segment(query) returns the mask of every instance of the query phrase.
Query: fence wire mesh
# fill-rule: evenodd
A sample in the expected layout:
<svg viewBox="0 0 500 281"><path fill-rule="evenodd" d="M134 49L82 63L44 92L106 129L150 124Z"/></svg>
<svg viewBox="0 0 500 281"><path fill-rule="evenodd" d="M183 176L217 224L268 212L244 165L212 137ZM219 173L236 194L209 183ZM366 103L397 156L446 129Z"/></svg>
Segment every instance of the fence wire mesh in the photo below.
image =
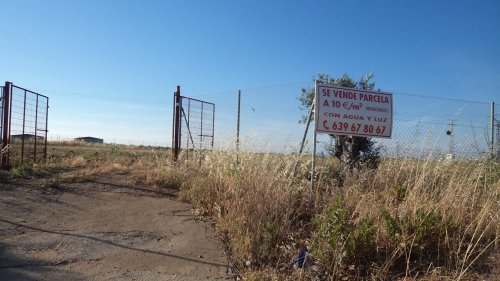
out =
<svg viewBox="0 0 500 281"><path fill-rule="evenodd" d="M212 149L214 144L214 128L215 108L215 104L195 99L184 97L181 96L181 110L180 115L181 119L180 126L180 147L187 151L195 149Z"/></svg>
<svg viewBox="0 0 500 281"><path fill-rule="evenodd" d="M10 158L14 166L20 163L35 163L46 158L47 119L48 103L48 97L27 90L13 85L11 89L10 128Z"/></svg>
<svg viewBox="0 0 500 281"><path fill-rule="evenodd" d="M405 156L424 157L432 156L439 157L478 157L491 150L491 140L498 142L500 130L499 124L492 131L491 116L491 103L402 93L397 91L383 90L393 93L393 107L394 117L392 139L373 139L381 149L382 155L388 157ZM301 108L299 98L304 85L285 85L241 90L240 135L240 149L255 152L291 153L298 152L305 130L304 118L308 113L308 108ZM207 100L217 105L217 115L215 125L215 149L235 149L237 136L238 104L238 91L200 95L193 95L193 97ZM327 155L326 147L332 143L331 136L324 134L318 134L317 143L318 154ZM312 150L312 140L313 124L311 124L306 140L306 152ZM498 105L496 105L495 124L498 124L499 116ZM498 144L494 148L498 152Z"/></svg>

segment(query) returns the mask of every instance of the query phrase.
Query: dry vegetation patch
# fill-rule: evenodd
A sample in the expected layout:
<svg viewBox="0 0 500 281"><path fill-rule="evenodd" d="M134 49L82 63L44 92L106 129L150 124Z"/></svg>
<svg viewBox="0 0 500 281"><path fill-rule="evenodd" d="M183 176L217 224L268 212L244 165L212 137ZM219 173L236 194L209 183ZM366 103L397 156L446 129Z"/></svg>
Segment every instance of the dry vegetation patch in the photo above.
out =
<svg viewBox="0 0 500 281"><path fill-rule="evenodd" d="M397 159L384 159L377 170L363 170L344 175L343 186L339 187L335 178L320 176L320 180L311 197L307 180L296 172L297 157L282 155L244 153L239 155L223 152L214 152L206 156L202 166L191 167L197 171L184 180L182 194L184 198L218 219L220 229L228 238L235 261L240 270L252 276L262 271L267 277L270 269L280 278L292 278L294 258L305 245L310 248L309 263L303 275L331 279L381 279L433 277L460 279L477 274L491 275L497 265L491 259L499 250L499 177L491 174L491 167L495 162L484 160L458 160L452 163L437 160ZM324 165L324 174L336 175L335 166Z"/></svg>
<svg viewBox="0 0 500 281"><path fill-rule="evenodd" d="M498 274L498 262L500 223L500 169L497 161L488 159L458 160L451 163L432 159L394 158L383 159L377 170L358 170L339 176L338 164L330 158L319 159L320 173L316 188L311 192L309 188L307 159L291 155L248 153L237 154L223 151L203 152L194 159L181 161L175 165L169 162L170 152L165 149L111 145L97 146L76 146L53 144L49 146L50 158L44 169L78 169L79 178L109 171L130 174L136 182L161 188L180 189L179 199L189 202L203 214L210 215L216 220L219 231L226 241L234 272L250 280L307 280L312 279L349 280L428 279L435 280L489 278ZM309 253L303 268L293 269L297 253L307 248Z"/></svg>

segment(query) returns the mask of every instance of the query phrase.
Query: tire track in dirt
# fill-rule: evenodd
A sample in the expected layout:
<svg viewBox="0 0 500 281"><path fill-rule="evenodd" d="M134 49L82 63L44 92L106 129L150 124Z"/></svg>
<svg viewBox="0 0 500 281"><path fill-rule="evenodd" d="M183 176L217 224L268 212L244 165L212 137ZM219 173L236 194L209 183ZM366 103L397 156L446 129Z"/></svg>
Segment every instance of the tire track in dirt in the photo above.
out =
<svg viewBox="0 0 500 281"><path fill-rule="evenodd" d="M40 190L32 187L29 181L22 181L15 184L1 184L0 189L0 280L204 280L230 279L226 273L227 263L220 241L207 222L197 221L188 206L164 196L173 193L146 187L136 186L121 175L103 175L87 182L64 184L55 190Z"/></svg>

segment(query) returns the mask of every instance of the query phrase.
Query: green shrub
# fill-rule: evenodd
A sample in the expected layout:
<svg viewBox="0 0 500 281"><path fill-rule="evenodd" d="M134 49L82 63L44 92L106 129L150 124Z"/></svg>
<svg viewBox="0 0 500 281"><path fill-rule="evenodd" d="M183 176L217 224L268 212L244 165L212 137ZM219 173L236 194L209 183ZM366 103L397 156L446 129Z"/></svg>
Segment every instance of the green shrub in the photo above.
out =
<svg viewBox="0 0 500 281"><path fill-rule="evenodd" d="M16 178L20 178L25 177L31 174L33 174L33 166L28 164L24 164L22 165L14 166L10 171L12 177Z"/></svg>
<svg viewBox="0 0 500 281"><path fill-rule="evenodd" d="M373 221L366 218L362 219L358 224L353 223L351 214L348 209L343 206L340 199L337 199L333 206L328 207L315 217L314 224L317 232L312 247L312 253L322 264L325 270L329 275L338 277L349 268L356 270L358 274L365 270L369 260L373 258L376 251L374 237L375 230Z"/></svg>

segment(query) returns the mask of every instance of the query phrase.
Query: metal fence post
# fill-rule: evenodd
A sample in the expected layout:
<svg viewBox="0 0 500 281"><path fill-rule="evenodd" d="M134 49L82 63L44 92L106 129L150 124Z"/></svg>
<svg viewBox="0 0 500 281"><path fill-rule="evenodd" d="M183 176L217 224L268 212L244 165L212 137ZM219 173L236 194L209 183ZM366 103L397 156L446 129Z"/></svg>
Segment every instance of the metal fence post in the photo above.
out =
<svg viewBox="0 0 500 281"><path fill-rule="evenodd" d="M172 122L172 143L171 141L172 149L172 158L174 163L177 160L175 156L176 154L176 144L175 146L176 137L177 133L176 132L177 125L176 124L177 100L177 91L174 91L173 96L173 103Z"/></svg>
<svg viewBox="0 0 500 281"><path fill-rule="evenodd" d="M34 161L36 164L37 152L37 144L38 130L37 126L38 122L38 106L39 108L38 101L39 97L40 96L36 95L35 113L35 126L34 133L35 131L34 146Z"/></svg>
<svg viewBox="0 0 500 281"><path fill-rule="evenodd" d="M25 89L24 93L23 112L23 119L22 132L21 143L22 141L21 148L21 165L23 164L24 160L24 152L26 133L25 135L26 119L26 96L27 94ZM36 137L36 132L35 135Z"/></svg>
<svg viewBox="0 0 500 281"><path fill-rule="evenodd" d="M0 86L0 139L2 138L3 126L3 109L4 91L4 86ZM0 149L1 147L1 142L0 140ZM0 157L1 159L1 155Z"/></svg>
<svg viewBox="0 0 500 281"><path fill-rule="evenodd" d="M45 127L45 135L44 152L44 160L46 163L47 159L47 155L48 137L48 119L49 101L49 97L46 97L46 102Z"/></svg>
<svg viewBox="0 0 500 281"><path fill-rule="evenodd" d="M212 113L212 136L211 147L213 151L214 144L215 126L215 124L214 126L215 122L215 103L212 108L213 108Z"/></svg>
<svg viewBox="0 0 500 281"><path fill-rule="evenodd" d="M180 140L180 118L181 106L180 101L181 103L180 90L180 86L177 86L177 88L175 93L175 97L174 124L174 131L173 158L174 163L178 160Z"/></svg>
<svg viewBox="0 0 500 281"><path fill-rule="evenodd" d="M44 161L47 161L47 146L49 139L49 101L49 97L46 97L47 101L47 106L45 109L45 145L43 149L43 157Z"/></svg>
<svg viewBox="0 0 500 281"><path fill-rule="evenodd" d="M204 106L204 102L201 103L200 121L200 150L201 150L203 146L202 147L204 139L202 138L204 138L203 133L203 114Z"/></svg>
<svg viewBox="0 0 500 281"><path fill-rule="evenodd" d="M9 168L9 153L8 149L10 133L10 103L11 97L12 83L7 81L5 82L3 103L2 109L3 108L2 141L2 145L1 164L2 168Z"/></svg>
<svg viewBox="0 0 500 281"><path fill-rule="evenodd" d="M192 100L188 99L188 110L187 117L186 119L185 113L182 108L182 113L184 113L185 123L186 121L186 126L188 130L189 137L187 138L186 139L186 159L189 159L189 141L191 136L190 125L190 117L191 105L191 101ZM193 151L195 149L193 144Z"/></svg>
<svg viewBox="0 0 500 281"><path fill-rule="evenodd" d="M240 135L240 118L241 110L240 112L241 98L241 90L238 90L237 116L237 128L236 145L236 149L237 153L239 153Z"/></svg>
<svg viewBox="0 0 500 281"><path fill-rule="evenodd" d="M494 155L494 150L495 132L495 104L492 100L491 104L490 115L490 126L491 130L490 135L490 147L491 157L495 156Z"/></svg>

